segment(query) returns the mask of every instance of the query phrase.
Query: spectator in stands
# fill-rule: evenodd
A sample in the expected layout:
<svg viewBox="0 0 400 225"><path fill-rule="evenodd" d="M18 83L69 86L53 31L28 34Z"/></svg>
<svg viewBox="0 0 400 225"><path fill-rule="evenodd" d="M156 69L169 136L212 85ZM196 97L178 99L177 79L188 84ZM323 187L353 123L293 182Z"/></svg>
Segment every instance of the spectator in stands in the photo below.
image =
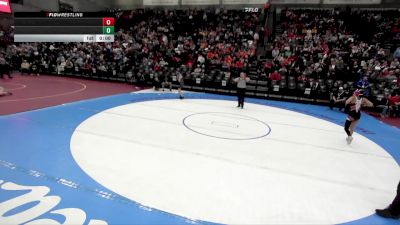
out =
<svg viewBox="0 0 400 225"><path fill-rule="evenodd" d="M97 68L97 73L102 77L107 75L107 68L104 62L100 62Z"/></svg>
<svg viewBox="0 0 400 225"><path fill-rule="evenodd" d="M394 53L393 56L395 59L400 60L400 47L398 47Z"/></svg>
<svg viewBox="0 0 400 225"><path fill-rule="evenodd" d="M321 86L318 80L312 80L311 83L311 91L310 96L312 99L316 99L317 98L321 88Z"/></svg>
<svg viewBox="0 0 400 225"><path fill-rule="evenodd" d="M196 69L192 72L192 75L195 77L200 77L202 74L202 68L201 70L200 65L198 65Z"/></svg>
<svg viewBox="0 0 400 225"><path fill-rule="evenodd" d="M200 53L197 60L197 62L200 64L204 64L205 63L205 59Z"/></svg>
<svg viewBox="0 0 400 225"><path fill-rule="evenodd" d="M36 61L34 61L31 66L31 74L37 74L35 75L39 76L39 63Z"/></svg>
<svg viewBox="0 0 400 225"><path fill-rule="evenodd" d="M382 111L380 115L383 118L388 117L389 113L390 106L389 105L389 100L391 96L391 95L388 94L384 96L379 103L380 104L376 107L378 107L382 108Z"/></svg>
<svg viewBox="0 0 400 225"><path fill-rule="evenodd" d="M20 71L21 69L21 75L23 75L25 73L31 74L31 69L30 71L31 64L27 62L29 61L25 60L21 63Z"/></svg>
<svg viewBox="0 0 400 225"><path fill-rule="evenodd" d="M303 83L308 83L308 79L305 73L304 72L299 76L297 77L297 81Z"/></svg>
<svg viewBox="0 0 400 225"><path fill-rule="evenodd" d="M342 88L344 87L339 87L338 91L336 93L332 93L332 96L330 102L330 109L333 109L335 106L339 108L340 111L344 111L345 103L345 102L349 96L348 97L348 92L347 92Z"/></svg>
<svg viewBox="0 0 400 225"><path fill-rule="evenodd" d="M269 78L271 81L275 81L279 82L281 79L281 74L277 71L279 70L275 70L274 72L270 74Z"/></svg>
<svg viewBox="0 0 400 225"><path fill-rule="evenodd" d="M369 83L368 78L369 77L365 76L359 80L356 85L357 87L358 88L362 90L364 94L364 95L369 96Z"/></svg>
<svg viewBox="0 0 400 225"><path fill-rule="evenodd" d="M44 59L43 59L40 64L39 67L41 69L38 69L42 72L43 72L47 71L48 73L49 66L48 62Z"/></svg>
<svg viewBox="0 0 400 225"><path fill-rule="evenodd" d="M378 215L385 218L400 219L400 181L397 188L397 194L392 202L387 209L376 209L376 211L377 215Z"/></svg>
<svg viewBox="0 0 400 225"><path fill-rule="evenodd" d="M90 62L89 61L88 59L84 65L83 69L83 73L84 75L88 75L91 76L92 72L92 66Z"/></svg>
<svg viewBox="0 0 400 225"><path fill-rule="evenodd" d="M279 54L280 52L278 48L279 47L275 47L272 51L272 58L276 58Z"/></svg>
<svg viewBox="0 0 400 225"><path fill-rule="evenodd" d="M69 59L67 59L65 65L64 69L66 73L72 73L74 69L74 66L71 60Z"/></svg>
<svg viewBox="0 0 400 225"><path fill-rule="evenodd" d="M386 115L388 115L399 116L400 98L398 91L394 91L389 99L389 103L388 104L389 106L388 111Z"/></svg>

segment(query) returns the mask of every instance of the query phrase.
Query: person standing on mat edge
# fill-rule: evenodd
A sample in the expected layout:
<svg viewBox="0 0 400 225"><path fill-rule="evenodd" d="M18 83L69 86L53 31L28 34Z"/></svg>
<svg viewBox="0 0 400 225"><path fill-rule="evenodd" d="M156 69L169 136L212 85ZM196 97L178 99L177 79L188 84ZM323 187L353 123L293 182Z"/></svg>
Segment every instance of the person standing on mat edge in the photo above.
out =
<svg viewBox="0 0 400 225"><path fill-rule="evenodd" d="M14 78L11 75L11 66L6 60L4 56L3 58L3 54L2 56L0 52L0 78L2 79L4 78L4 74L8 75L8 78L10 79Z"/></svg>
<svg viewBox="0 0 400 225"><path fill-rule="evenodd" d="M246 88L246 84L249 80L250 82L250 78L248 78L244 72L241 72L239 77L234 79L234 80L237 84L237 88L238 102L238 106L236 107L241 107L243 110L244 105L244 101Z"/></svg>
<svg viewBox="0 0 400 225"><path fill-rule="evenodd" d="M400 181L397 188L397 194L392 202L387 209L376 209L376 213L377 215L385 218L400 219Z"/></svg>
<svg viewBox="0 0 400 225"><path fill-rule="evenodd" d="M184 98L182 88L183 90L184 84L184 78L182 74L183 73L178 72L177 75L177 80L179 84L178 90L179 94L179 98L182 99Z"/></svg>
<svg viewBox="0 0 400 225"><path fill-rule="evenodd" d="M361 108L365 106L368 107L373 107L373 103L363 96L361 90L357 89L350 98L346 100L345 105L345 107L348 107L348 116L346 120L344 129L348 136L346 140L349 145L351 143L353 139L352 135L354 131L356 126L358 123L361 116Z"/></svg>

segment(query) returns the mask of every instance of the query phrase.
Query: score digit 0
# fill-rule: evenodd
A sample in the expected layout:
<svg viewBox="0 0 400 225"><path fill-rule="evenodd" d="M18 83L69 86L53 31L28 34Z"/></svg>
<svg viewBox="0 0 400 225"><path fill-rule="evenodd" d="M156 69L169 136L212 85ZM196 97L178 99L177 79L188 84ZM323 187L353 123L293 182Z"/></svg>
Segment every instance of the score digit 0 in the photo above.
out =
<svg viewBox="0 0 400 225"><path fill-rule="evenodd" d="M114 18L110 18L112 17L108 18L103 18L103 26L114 26Z"/></svg>
<svg viewBox="0 0 400 225"><path fill-rule="evenodd" d="M109 26L107 27L103 27L103 34L114 34L114 27L113 26Z"/></svg>

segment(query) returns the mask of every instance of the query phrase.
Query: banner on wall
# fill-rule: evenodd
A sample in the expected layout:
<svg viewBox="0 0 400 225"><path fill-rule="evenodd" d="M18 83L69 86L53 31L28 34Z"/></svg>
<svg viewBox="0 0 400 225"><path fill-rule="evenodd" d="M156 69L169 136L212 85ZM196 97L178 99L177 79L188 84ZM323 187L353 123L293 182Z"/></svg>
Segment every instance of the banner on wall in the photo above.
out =
<svg viewBox="0 0 400 225"><path fill-rule="evenodd" d="M219 0L182 0L182 5L219 5Z"/></svg>
<svg viewBox="0 0 400 225"><path fill-rule="evenodd" d="M322 2L319 0L271 0L271 4L319 4Z"/></svg>
<svg viewBox="0 0 400 225"><path fill-rule="evenodd" d="M179 0L143 0L143 5L146 6L165 6L169 5L174 6L172 5L177 5L179 4Z"/></svg>
<svg viewBox="0 0 400 225"><path fill-rule="evenodd" d="M11 8L9 0L0 0L0 13L11 13Z"/></svg>
<svg viewBox="0 0 400 225"><path fill-rule="evenodd" d="M381 0L323 0L323 4L352 4L356 5L363 4L381 4Z"/></svg>

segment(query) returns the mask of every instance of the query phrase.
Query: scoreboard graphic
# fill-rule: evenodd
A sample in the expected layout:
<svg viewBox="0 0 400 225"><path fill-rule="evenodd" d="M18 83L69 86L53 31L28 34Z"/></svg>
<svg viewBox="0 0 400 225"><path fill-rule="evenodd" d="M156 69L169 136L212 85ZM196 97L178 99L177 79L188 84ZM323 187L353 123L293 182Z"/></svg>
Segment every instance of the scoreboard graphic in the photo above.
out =
<svg viewBox="0 0 400 225"><path fill-rule="evenodd" d="M9 0L0 0L0 13L11 13L11 9Z"/></svg>
<svg viewBox="0 0 400 225"><path fill-rule="evenodd" d="M14 41L17 42L114 42L114 30L115 20L114 15L105 13L88 13L90 12L72 13L32 12L15 12L15 30Z"/></svg>

